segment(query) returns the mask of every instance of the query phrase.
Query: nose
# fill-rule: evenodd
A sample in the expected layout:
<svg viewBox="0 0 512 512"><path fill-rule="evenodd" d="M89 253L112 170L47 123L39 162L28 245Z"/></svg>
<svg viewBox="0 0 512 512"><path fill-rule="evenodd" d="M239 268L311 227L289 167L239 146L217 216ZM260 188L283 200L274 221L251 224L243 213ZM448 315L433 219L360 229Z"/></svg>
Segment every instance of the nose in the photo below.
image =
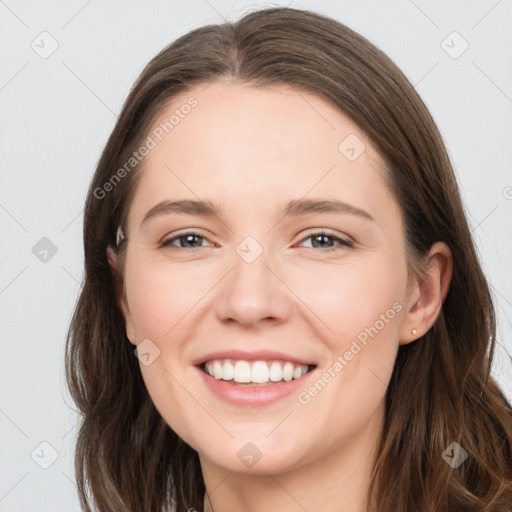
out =
<svg viewBox="0 0 512 512"><path fill-rule="evenodd" d="M216 312L220 320L224 322L236 322L246 327L257 324L263 320L277 324L284 322L288 316L291 308L290 292L276 270L273 263L271 266L265 250L255 260L245 259L238 254L234 254L232 270L224 277L216 302Z"/></svg>

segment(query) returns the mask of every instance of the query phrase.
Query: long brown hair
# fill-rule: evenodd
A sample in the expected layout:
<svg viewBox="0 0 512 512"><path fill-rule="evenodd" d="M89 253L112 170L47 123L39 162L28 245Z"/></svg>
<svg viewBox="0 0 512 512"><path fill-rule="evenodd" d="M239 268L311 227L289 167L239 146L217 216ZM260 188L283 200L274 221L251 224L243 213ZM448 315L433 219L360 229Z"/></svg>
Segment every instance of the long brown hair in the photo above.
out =
<svg viewBox="0 0 512 512"><path fill-rule="evenodd" d="M258 86L285 84L320 96L355 122L377 146L389 169L389 185L403 212L410 263L421 259L436 241L444 241L453 252L454 268L450 289L436 323L420 340L400 347L386 397L386 415L369 492L376 497L380 512L441 512L468 511L503 512L512 502L512 408L490 374L496 338L495 313L489 287L479 262L450 160L437 127L421 98L401 71L382 51L345 25L314 12L288 8L271 8L254 11L235 22L201 27L182 36L151 60L133 87L99 161L86 200L84 219L85 277L68 332L66 348L66 373L69 389L82 417L75 458L78 492L83 509L89 511L92 502L103 512L159 511L173 503L178 512L193 508L202 512L205 488L197 452L182 441L167 425L154 406L141 377L139 363L126 336L124 319L117 300L122 280L122 255L117 281L107 262L106 245L116 246L115 229L124 222L143 163L123 173L116 173L144 142L157 115L175 95L214 80L233 80ZM455 441L468 453L468 458L455 470L443 460L442 453Z"/></svg>

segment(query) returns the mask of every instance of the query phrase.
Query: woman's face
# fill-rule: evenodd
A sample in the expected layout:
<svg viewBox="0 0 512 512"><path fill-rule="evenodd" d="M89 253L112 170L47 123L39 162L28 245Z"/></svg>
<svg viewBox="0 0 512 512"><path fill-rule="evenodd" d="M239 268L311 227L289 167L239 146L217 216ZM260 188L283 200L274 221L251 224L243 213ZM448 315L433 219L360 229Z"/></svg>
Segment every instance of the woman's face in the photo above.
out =
<svg viewBox="0 0 512 512"><path fill-rule="evenodd" d="M136 172L143 172L128 214L123 306L128 337L139 349L141 373L156 407L173 430L205 459L230 471L259 473L284 471L309 464L336 451L350 449L381 429L384 411L384 397L400 342L405 343L404 316L409 292L401 211L385 183L383 161L368 138L345 116L317 96L286 86L260 88L216 82L176 96L155 122L147 145L149 150ZM169 202L189 201L181 208ZM200 202L219 209L214 214Z"/></svg>

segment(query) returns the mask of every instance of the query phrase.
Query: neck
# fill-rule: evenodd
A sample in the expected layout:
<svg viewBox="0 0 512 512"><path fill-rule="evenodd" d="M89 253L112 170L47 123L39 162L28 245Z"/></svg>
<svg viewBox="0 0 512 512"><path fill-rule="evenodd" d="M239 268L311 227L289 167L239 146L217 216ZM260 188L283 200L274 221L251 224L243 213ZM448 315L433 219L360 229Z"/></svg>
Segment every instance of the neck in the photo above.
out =
<svg viewBox="0 0 512 512"><path fill-rule="evenodd" d="M328 454L311 463L281 473L258 475L232 472L222 468L204 457L200 456L202 471L209 500L212 508L205 508L205 512L266 512L270 510L278 510L282 512L295 512L307 510L318 512L338 511L347 512L367 512L367 492L373 467L376 447L383 423L384 407L382 406L365 426L352 437L330 450ZM371 503L370 511L376 511L375 503Z"/></svg>

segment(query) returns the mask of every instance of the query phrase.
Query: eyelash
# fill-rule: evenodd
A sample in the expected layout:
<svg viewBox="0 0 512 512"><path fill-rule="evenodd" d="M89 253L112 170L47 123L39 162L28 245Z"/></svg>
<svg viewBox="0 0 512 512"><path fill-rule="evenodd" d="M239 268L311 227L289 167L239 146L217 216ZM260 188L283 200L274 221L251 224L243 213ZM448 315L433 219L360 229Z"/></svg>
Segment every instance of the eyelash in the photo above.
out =
<svg viewBox="0 0 512 512"><path fill-rule="evenodd" d="M308 239L320 236L325 236L331 238L339 243L339 245L325 249L320 249L320 252L328 252L340 249L340 246L352 248L355 243L351 240L343 238L323 230L310 234L299 242L303 242ZM189 231L187 232L181 233L163 242L160 247L165 248L171 251L195 251L202 247L194 248L184 248L170 245L173 241L192 235L209 241L208 238L194 231ZM306 249L316 249L318 248L313 247L312 247Z"/></svg>

